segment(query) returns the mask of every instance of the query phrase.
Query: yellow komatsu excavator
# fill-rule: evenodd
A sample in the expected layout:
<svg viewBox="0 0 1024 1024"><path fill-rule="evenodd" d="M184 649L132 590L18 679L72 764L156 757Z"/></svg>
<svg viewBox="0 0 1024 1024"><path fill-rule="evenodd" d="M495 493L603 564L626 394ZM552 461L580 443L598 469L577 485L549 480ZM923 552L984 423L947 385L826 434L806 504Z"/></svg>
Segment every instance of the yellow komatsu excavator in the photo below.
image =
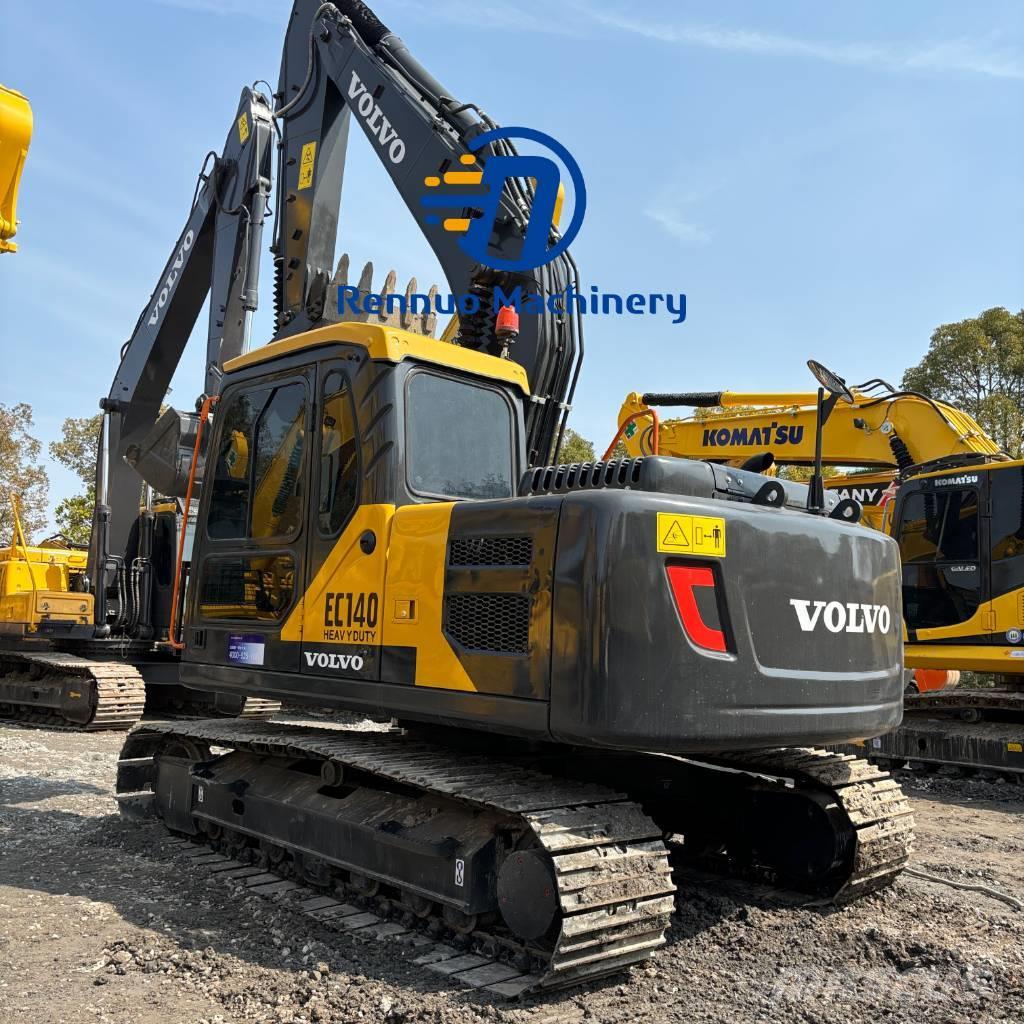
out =
<svg viewBox="0 0 1024 1024"><path fill-rule="evenodd" d="M0 84L0 252L15 252L18 246L11 240L17 231L16 209L20 180L27 155L33 127L32 110L26 97L14 90Z"/></svg>
<svg viewBox="0 0 1024 1024"><path fill-rule="evenodd" d="M887 492L897 475L916 478L931 470L985 462L996 468L1010 459L971 416L946 403L894 388L879 379L851 389L852 402L837 402L824 420L822 432L822 462L826 466L857 470L829 478L824 485L842 497L852 497L863 506L862 521L881 530ZM658 453L738 466L771 454L775 465L814 466L817 401L815 392L726 392L671 394L629 394L618 413L625 446L632 456L653 452L651 407L686 406L703 410L691 417L658 422Z"/></svg>
<svg viewBox="0 0 1024 1024"><path fill-rule="evenodd" d="M1024 723L1024 693L1017 692L1024 677L1024 461L1011 459L972 417L946 403L875 380L848 388L842 378L812 362L826 397L820 406L816 392L629 393L619 412L620 436L629 454L674 456L766 471L771 465L813 467L820 444L820 464L845 470L823 481L823 490L831 502L855 508L862 522L895 537L901 548L905 665L923 680L933 670L966 670L1007 676L996 690L955 689L908 695L906 709L955 714L976 721L987 714ZM933 743L907 752L952 763L1024 768L1018 724L1005 736L980 738L971 752L953 742L937 754ZM656 409L665 406L701 409L691 417L660 421Z"/></svg>

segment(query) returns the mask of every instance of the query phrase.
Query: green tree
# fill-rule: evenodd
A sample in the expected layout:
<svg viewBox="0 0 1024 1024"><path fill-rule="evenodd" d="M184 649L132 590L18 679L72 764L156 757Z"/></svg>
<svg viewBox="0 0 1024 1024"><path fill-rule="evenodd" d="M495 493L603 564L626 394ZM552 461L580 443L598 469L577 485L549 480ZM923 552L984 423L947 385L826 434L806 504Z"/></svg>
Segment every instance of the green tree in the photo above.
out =
<svg viewBox="0 0 1024 1024"><path fill-rule="evenodd" d="M939 326L932 334L929 349L921 361L907 370L903 378L903 387L947 402L974 417L989 434L1012 456L1019 457L1024 453L1024 309L1014 314L1001 306L984 311L977 317Z"/></svg>
<svg viewBox="0 0 1024 1024"><path fill-rule="evenodd" d="M45 469L39 464L43 445L29 432L33 426L33 410L28 404L20 403L10 407L0 404L0 544L7 545L13 533L12 495L17 494L21 500L21 519L28 538L44 527L47 521L46 510L49 481Z"/></svg>
<svg viewBox="0 0 1024 1024"><path fill-rule="evenodd" d="M50 454L57 461L77 475L82 483L85 492L63 499L56 507L54 515L58 529L70 540L77 543L87 543L90 537L95 499L95 477L99 438L102 421L102 413L89 417L67 418L62 425L62 437L49 445Z"/></svg>
<svg viewBox="0 0 1024 1024"><path fill-rule="evenodd" d="M585 438L571 428L566 428L558 458L559 462L563 464L589 462L597 461L593 442Z"/></svg>

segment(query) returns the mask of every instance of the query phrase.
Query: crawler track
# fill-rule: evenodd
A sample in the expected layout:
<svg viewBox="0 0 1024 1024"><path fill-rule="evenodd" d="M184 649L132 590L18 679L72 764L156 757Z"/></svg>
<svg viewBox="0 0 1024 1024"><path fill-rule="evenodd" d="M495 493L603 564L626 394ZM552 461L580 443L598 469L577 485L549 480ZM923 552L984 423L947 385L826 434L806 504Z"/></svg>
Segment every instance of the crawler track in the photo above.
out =
<svg viewBox="0 0 1024 1024"><path fill-rule="evenodd" d="M88 731L129 729L141 719L145 703L145 685L139 672L129 664L113 661L99 661L59 652L22 652L0 651L0 718L43 727Z"/></svg>
<svg viewBox="0 0 1024 1024"><path fill-rule="evenodd" d="M885 887L897 877L909 860L914 836L914 822L909 802L896 781L884 770L864 759L853 755L817 749L784 749L713 758L713 764L750 774L763 774L771 779L826 796L851 826L842 861L825 884L825 893L836 903L851 902ZM719 867L731 873L770 879L772 871L752 859L725 858Z"/></svg>
<svg viewBox="0 0 1024 1024"><path fill-rule="evenodd" d="M644 960L662 944L674 903L668 853L657 827L632 800L605 787L559 780L532 770L393 735L229 722L205 722L192 725L143 725L128 737L119 767L118 791L122 809L131 814L152 800L153 758L163 745L218 747L275 757L327 760L385 784L430 793L461 807L469 823L481 812L495 813L533 837L536 847L546 853L555 884L559 914L556 934L541 941L521 940L497 916L462 935L445 927L450 921L435 903L423 924L434 936L453 935L467 950L466 970L487 966L488 989L504 996L563 987L607 975ZM392 899L409 899L400 884L388 886ZM268 858L277 856L274 843L260 846ZM251 836L237 853L254 848Z"/></svg>
<svg viewBox="0 0 1024 1024"><path fill-rule="evenodd" d="M156 684L146 685L139 668L130 662L108 658L92 658L61 651L0 650L0 719L43 728L79 731L122 731L130 729L140 721L144 713L164 719L226 717L256 720L269 718L280 712L281 704L276 701L250 697L239 700L237 710L226 710L216 704L214 695ZM164 688L180 697L172 702L162 698Z"/></svg>
<svg viewBox="0 0 1024 1024"><path fill-rule="evenodd" d="M401 930L418 929L443 943L437 960L452 960L450 975L503 996L566 986L609 974L645 959L662 944L674 901L663 818L609 786L542 773L522 765L407 736L275 724L215 721L141 726L128 736L119 765L117 791L123 814L162 813L154 788L160 751L192 750L193 782L185 790L202 788L202 778L216 782L216 772L204 767L211 755L229 750L279 762L331 763L371 781L368 786L401 787L452 802L471 818L488 812L527 831L549 860L559 908L557 934L543 942L521 939L497 913L462 931L453 925L439 904L420 899L419 918L406 910L418 897L372 858L360 864L360 871L379 878L368 895L365 877L348 875L343 860L313 864L297 832L282 844L239 818L237 829L208 828L201 818L187 817L184 823L217 853L272 871L263 886L289 876L339 898L318 908L349 919L345 929L378 926L398 909ZM726 780L733 793L797 794L793 806L821 808L829 844L805 880L782 871L748 835L758 827L739 823L740 840L718 843L713 829L699 833L711 842L698 858L684 856L683 863L791 891L811 892L838 902L850 902L886 886L900 873L910 854L914 826L908 802L888 774L860 758L820 750L792 749L719 756L712 762L666 761L685 766L685 785ZM647 774L658 773L666 760L647 758ZM732 814L733 836L746 806L738 802ZM783 846L800 849L802 835L786 835ZM291 820L302 820L301 805L296 799ZM238 781L248 800L259 795Z"/></svg>

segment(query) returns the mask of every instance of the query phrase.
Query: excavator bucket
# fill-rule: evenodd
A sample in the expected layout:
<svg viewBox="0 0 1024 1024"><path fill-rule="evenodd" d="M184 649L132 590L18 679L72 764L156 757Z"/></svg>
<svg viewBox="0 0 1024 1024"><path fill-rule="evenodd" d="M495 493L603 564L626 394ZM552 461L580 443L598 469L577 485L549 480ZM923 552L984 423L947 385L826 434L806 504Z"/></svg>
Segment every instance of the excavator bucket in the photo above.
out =
<svg viewBox="0 0 1024 1024"><path fill-rule="evenodd" d="M0 85L0 252L15 252L18 246L10 240L17 231L16 207L20 180L31 138L33 122L32 112L28 100L16 91Z"/></svg>

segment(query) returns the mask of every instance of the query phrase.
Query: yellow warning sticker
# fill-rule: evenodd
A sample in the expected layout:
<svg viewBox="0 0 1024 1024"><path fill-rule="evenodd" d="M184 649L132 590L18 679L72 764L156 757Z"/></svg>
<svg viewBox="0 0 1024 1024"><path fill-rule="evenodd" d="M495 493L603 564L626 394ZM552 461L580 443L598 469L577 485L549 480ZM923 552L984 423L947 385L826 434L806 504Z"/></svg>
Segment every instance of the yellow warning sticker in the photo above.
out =
<svg viewBox="0 0 1024 1024"><path fill-rule="evenodd" d="M724 557L726 553L726 534L725 519L718 517L657 513L657 551L665 553Z"/></svg>
<svg viewBox="0 0 1024 1024"><path fill-rule="evenodd" d="M246 113L242 113L238 120L238 130L240 143L244 144L249 136L249 127L247 115Z"/></svg>
<svg viewBox="0 0 1024 1024"><path fill-rule="evenodd" d="M302 147L298 185L299 190L305 189L312 186L315 162L316 144L315 140L307 143Z"/></svg>
<svg viewBox="0 0 1024 1024"><path fill-rule="evenodd" d="M1024 744L1017 742L1008 742L1007 745L1007 750L1010 752L1020 753L1024 752Z"/></svg>

